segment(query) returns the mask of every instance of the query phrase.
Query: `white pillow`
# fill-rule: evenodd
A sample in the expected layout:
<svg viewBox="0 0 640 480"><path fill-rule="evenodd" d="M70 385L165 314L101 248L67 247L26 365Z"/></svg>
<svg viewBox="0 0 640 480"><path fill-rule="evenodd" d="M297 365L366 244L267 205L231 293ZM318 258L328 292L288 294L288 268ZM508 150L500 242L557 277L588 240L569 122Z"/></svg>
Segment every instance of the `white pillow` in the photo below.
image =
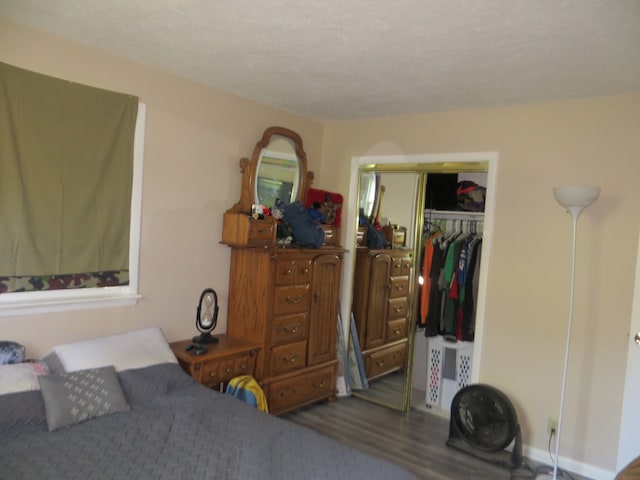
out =
<svg viewBox="0 0 640 480"><path fill-rule="evenodd" d="M0 394L6 394L40 389L37 377L48 374L48 370L46 366L43 362L25 362L27 363L7 364L0 365Z"/></svg>
<svg viewBox="0 0 640 480"><path fill-rule="evenodd" d="M159 327L151 327L108 336L104 336L53 347L54 352L67 372L112 365L118 371L144 367L162 363L177 363L177 360Z"/></svg>

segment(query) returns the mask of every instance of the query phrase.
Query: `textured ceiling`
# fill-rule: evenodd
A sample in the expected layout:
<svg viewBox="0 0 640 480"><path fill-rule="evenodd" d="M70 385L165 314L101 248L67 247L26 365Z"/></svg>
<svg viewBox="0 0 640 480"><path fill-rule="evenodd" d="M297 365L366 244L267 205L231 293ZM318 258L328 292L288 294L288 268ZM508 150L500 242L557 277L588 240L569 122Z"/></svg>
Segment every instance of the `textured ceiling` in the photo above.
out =
<svg viewBox="0 0 640 480"><path fill-rule="evenodd" d="M373 117L481 107L626 93L640 93L640 0L0 0L0 15L168 71L229 92L308 117L324 120Z"/></svg>

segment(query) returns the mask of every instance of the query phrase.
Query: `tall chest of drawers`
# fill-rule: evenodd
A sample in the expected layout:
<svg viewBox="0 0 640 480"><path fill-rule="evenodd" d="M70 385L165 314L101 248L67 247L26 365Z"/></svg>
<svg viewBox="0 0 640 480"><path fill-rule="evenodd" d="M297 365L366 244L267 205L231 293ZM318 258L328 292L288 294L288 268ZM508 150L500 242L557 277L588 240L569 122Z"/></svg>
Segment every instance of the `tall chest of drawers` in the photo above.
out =
<svg viewBox="0 0 640 480"><path fill-rule="evenodd" d="M319 249L274 248L232 248L229 291L229 310L227 332L230 336L246 340L261 347L256 358L255 375L262 385L268 400L270 412L277 415L309 403L335 397L337 317L343 249L323 247Z"/></svg>
<svg viewBox="0 0 640 480"><path fill-rule="evenodd" d="M407 331L409 323L408 314L410 288L410 275L413 264L412 250L403 248L385 249L371 249L359 246L356 255L356 266L354 287L353 312L367 378L371 380L389 373L404 368L407 351L408 336Z"/></svg>

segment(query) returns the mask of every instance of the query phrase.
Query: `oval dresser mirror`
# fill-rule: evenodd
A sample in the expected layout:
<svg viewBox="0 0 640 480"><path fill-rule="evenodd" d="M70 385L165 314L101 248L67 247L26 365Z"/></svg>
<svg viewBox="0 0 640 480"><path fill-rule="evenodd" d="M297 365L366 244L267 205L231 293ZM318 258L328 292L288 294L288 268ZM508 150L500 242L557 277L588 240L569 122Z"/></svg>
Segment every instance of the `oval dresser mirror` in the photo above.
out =
<svg viewBox="0 0 640 480"><path fill-rule="evenodd" d="M359 207L363 212L370 224L377 218L379 212L381 199L385 187L381 185L381 179L380 174L372 171L363 171L360 176Z"/></svg>
<svg viewBox="0 0 640 480"><path fill-rule="evenodd" d="M376 172L362 172L360 176L359 204L359 208L366 218L370 220L374 209L376 186Z"/></svg>
<svg viewBox="0 0 640 480"><path fill-rule="evenodd" d="M300 183L300 163L295 150L295 145L289 137L274 135L268 145L261 149L257 163L254 198L256 203L270 207L279 199L289 204L296 199Z"/></svg>
<svg viewBox="0 0 640 480"><path fill-rule="evenodd" d="M227 213L251 213L253 204L259 204L269 208L273 206L276 198L280 198L289 203L297 200L304 204L308 187L313 179L313 173L307 170L306 154L303 148L301 137L295 131L282 127L274 126L266 129L260 141L256 142L251 159L245 158L240 159L240 165L243 176L240 199Z"/></svg>

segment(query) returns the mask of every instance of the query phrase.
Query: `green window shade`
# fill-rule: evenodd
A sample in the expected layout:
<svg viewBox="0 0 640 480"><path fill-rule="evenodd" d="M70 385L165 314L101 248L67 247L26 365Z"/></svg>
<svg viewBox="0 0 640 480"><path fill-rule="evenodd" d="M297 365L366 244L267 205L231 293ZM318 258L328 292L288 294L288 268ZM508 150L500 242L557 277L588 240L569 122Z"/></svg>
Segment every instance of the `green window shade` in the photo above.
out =
<svg viewBox="0 0 640 480"><path fill-rule="evenodd" d="M132 96L77 84L39 74L0 63L0 276L32 276L127 270L129 262L129 239L133 162L133 146L138 99Z"/></svg>

